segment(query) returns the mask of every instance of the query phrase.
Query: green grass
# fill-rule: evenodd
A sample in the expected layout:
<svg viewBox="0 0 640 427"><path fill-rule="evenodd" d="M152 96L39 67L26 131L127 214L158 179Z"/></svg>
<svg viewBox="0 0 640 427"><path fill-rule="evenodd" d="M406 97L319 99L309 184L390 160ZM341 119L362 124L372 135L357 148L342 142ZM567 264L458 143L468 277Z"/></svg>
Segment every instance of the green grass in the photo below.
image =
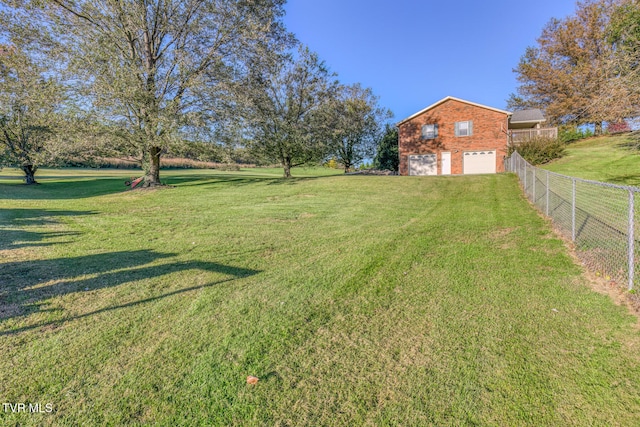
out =
<svg viewBox="0 0 640 427"><path fill-rule="evenodd" d="M90 177L84 172L47 173L40 186L23 187L15 180L0 180L0 398L1 402L53 404L51 414L18 414L0 410L1 425L328 425L441 425L636 425L640 411L640 337L636 319L605 296L592 292L561 242L524 199L514 175L442 177L312 176L283 180L274 173L254 170L238 172L172 171L162 175L174 188L145 191L124 191L123 174L109 170ZM245 383L248 374L261 378L254 387Z"/></svg>
<svg viewBox="0 0 640 427"><path fill-rule="evenodd" d="M640 186L640 151L627 147L628 137L624 136L609 136L586 139L568 146L566 156L541 167L548 170L562 174L591 180L607 182L622 185Z"/></svg>

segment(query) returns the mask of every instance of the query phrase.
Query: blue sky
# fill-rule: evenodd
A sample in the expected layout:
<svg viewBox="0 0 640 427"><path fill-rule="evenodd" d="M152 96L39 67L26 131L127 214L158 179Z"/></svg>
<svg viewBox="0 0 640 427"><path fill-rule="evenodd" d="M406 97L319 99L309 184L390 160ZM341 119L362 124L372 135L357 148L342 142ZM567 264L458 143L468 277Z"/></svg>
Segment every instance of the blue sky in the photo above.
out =
<svg viewBox="0 0 640 427"><path fill-rule="evenodd" d="M391 1L369 0L288 0L285 21L287 28L320 56L344 84L358 83L373 89L381 105L392 110L395 115L394 121L398 121L449 95L498 108L505 109L508 96L517 88L516 75L512 71L528 46L534 45L544 26L552 18L563 18L575 12L575 0L538 0L534 1L506 0L481 1L465 0L416 1L402 0Z"/></svg>

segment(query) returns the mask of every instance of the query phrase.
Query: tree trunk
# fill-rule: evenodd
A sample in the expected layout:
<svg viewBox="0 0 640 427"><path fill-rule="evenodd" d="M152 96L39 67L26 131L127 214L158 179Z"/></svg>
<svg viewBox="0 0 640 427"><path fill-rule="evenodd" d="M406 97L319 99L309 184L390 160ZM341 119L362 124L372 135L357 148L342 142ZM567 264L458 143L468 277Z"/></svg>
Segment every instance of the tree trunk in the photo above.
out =
<svg viewBox="0 0 640 427"><path fill-rule="evenodd" d="M282 164L284 171L284 178L290 178L291 176L291 161L292 160L284 158L286 159L283 159Z"/></svg>
<svg viewBox="0 0 640 427"><path fill-rule="evenodd" d="M27 185L38 184L34 176L37 169L38 168L31 165L25 165L21 167L23 168L22 169L25 174L25 182Z"/></svg>
<svg viewBox="0 0 640 427"><path fill-rule="evenodd" d="M594 126L594 134L595 136L599 136L603 134L603 124L600 120L600 122L596 122Z"/></svg>
<svg viewBox="0 0 640 427"><path fill-rule="evenodd" d="M160 158L162 150L160 147L151 147L151 148L148 154L148 163L146 166L144 181L144 187L150 187L161 186L160 177Z"/></svg>
<svg viewBox="0 0 640 427"><path fill-rule="evenodd" d="M349 161L345 161L344 164L344 172L345 174L351 172L351 169L352 165Z"/></svg>

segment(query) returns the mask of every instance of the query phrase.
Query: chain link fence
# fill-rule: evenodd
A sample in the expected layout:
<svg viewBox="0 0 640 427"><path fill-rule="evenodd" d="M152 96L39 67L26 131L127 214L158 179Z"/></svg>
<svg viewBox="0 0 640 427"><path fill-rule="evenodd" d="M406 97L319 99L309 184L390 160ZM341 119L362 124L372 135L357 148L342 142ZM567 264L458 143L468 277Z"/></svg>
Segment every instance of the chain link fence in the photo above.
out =
<svg viewBox="0 0 640 427"><path fill-rule="evenodd" d="M640 258L640 215L640 200L636 201L640 188L623 186L566 176L534 167L515 151L505 162L506 170L517 174L522 184L526 196L538 209L553 221L562 234L574 242L578 256L588 268L606 278L628 284L628 289L632 290L637 279L635 272Z"/></svg>

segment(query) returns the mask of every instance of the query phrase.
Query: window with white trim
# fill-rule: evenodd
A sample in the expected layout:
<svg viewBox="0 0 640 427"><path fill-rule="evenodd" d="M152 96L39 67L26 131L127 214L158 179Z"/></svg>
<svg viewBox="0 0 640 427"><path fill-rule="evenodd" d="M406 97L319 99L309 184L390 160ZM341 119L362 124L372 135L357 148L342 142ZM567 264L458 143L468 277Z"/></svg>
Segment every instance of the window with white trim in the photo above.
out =
<svg viewBox="0 0 640 427"><path fill-rule="evenodd" d="M473 133L473 125L472 121L463 121L459 122L455 122L455 136L471 136Z"/></svg>
<svg viewBox="0 0 640 427"><path fill-rule="evenodd" d="M437 137L438 135L438 125L436 124L426 124L422 126L422 139L433 139Z"/></svg>

